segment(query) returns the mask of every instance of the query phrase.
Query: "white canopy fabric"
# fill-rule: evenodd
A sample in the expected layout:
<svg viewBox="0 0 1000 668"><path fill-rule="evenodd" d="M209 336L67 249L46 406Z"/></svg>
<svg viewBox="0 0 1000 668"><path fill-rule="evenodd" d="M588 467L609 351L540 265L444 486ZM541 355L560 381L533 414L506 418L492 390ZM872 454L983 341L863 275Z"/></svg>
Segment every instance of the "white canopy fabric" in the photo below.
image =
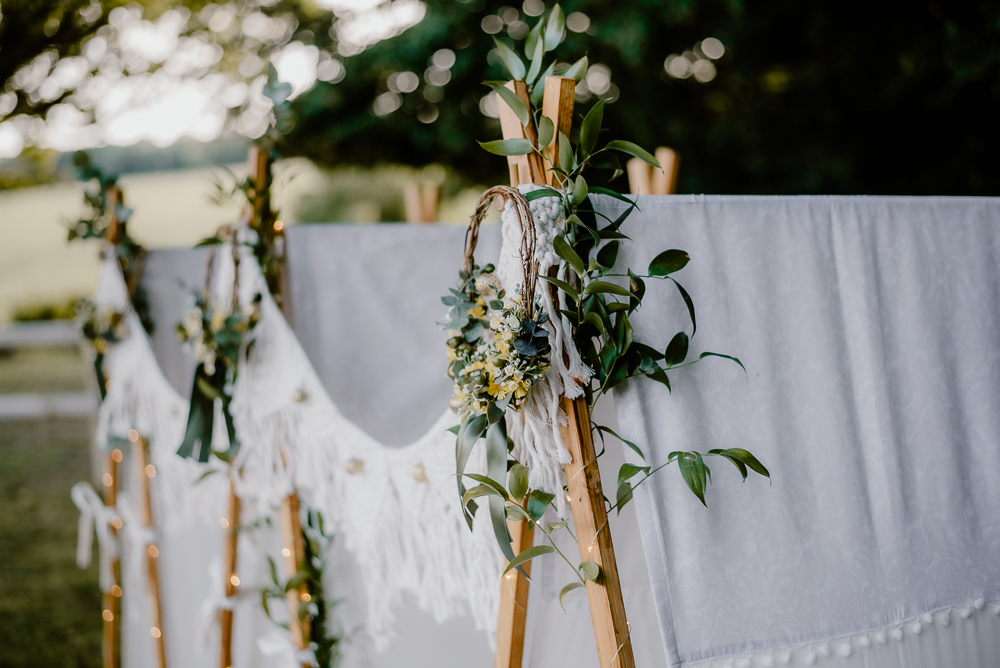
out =
<svg viewBox="0 0 1000 668"><path fill-rule="evenodd" d="M675 276L695 299L698 327L689 358L710 350L740 357L748 371L716 358L672 373L673 392L645 380L629 382L615 398L622 435L646 448L648 464L662 464L671 451L737 447L752 450L771 471L772 482L755 475L741 485L737 472L725 459L707 458L713 474L705 508L693 497L672 465L638 488L635 499L664 643L671 666L728 666L819 665L900 668L997 666L1000 658L1000 200L967 198L645 196L626 225L633 242L624 244L618 266L644 269L658 251L676 247L690 252L692 262ZM662 349L675 332L692 330L685 307L671 283L648 280L645 302L632 321L637 339ZM596 207L613 216L623 208L618 201L595 197Z"/></svg>

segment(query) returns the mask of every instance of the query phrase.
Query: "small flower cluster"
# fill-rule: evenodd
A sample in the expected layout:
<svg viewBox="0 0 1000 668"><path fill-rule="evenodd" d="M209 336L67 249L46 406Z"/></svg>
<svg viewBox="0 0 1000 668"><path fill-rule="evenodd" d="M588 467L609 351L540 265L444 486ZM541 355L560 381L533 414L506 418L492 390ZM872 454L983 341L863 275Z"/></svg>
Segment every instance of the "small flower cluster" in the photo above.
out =
<svg viewBox="0 0 1000 668"><path fill-rule="evenodd" d="M548 333L543 326L548 317L536 307L534 316L529 318L521 294L507 295L493 272L493 264L482 268L474 267L471 275L460 271L462 285L441 300L451 307L444 325L450 329L447 353L449 362L448 375L455 383L455 393L451 403L452 409L463 418L473 414L484 414L492 404L502 410L519 408L533 385L541 379L548 366Z"/></svg>
<svg viewBox="0 0 1000 668"><path fill-rule="evenodd" d="M258 295L250 309L245 311L237 305L231 311L206 295L197 295L194 307L189 313L185 321L177 324L176 329L178 340L189 348L199 363L203 364L206 374L213 376L220 361L227 370L235 368L245 335L253 328L259 318L259 310L260 296Z"/></svg>
<svg viewBox="0 0 1000 668"><path fill-rule="evenodd" d="M128 328L124 314L116 312L110 309L100 308L90 300L82 299L76 303L76 320L82 334L90 343L98 354L102 355L107 349L108 345L121 341L128 335Z"/></svg>

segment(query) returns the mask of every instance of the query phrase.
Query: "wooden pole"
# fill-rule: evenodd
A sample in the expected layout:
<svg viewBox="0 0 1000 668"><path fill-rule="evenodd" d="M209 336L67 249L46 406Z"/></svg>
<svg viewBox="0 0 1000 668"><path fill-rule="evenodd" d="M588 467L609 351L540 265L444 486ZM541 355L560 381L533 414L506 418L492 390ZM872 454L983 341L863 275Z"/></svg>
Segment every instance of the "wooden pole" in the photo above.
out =
<svg viewBox="0 0 1000 668"><path fill-rule="evenodd" d="M564 467L581 561L591 561L601 567L598 582L586 581L586 587L599 657L599 665L603 668L634 668L635 664L614 550L607 515L595 448L593 443L589 408L584 397L571 400L563 397L562 405L567 417L567 425L561 429L563 440L573 460Z"/></svg>
<svg viewBox="0 0 1000 668"><path fill-rule="evenodd" d="M601 568L597 583L588 581L586 586L601 668L634 668L635 664L611 536L608 528L604 497L592 437L589 409L584 398L569 400L564 397L561 404L569 420L560 433L572 459L565 469L581 561L592 561ZM528 582L516 570L504 576L500 607L495 668L518 668L522 665ZM553 120L556 128L569 136L573 101L571 80L558 77L546 77L543 114ZM509 524L514 549L517 554L532 545L530 527L523 521ZM531 126L518 135L508 118L514 113L501 103L501 125L505 138L535 136ZM536 183L530 161L526 166L530 182ZM524 164L518 161L516 174L519 179ZM549 151L550 162L558 159ZM518 82L512 82L519 95ZM512 186L527 181L517 180ZM527 103L526 92L522 99Z"/></svg>
<svg viewBox="0 0 1000 668"><path fill-rule="evenodd" d="M158 546L152 542L147 547L147 565L151 606L151 622L150 633L154 640L159 668L166 668L166 655L162 621L162 606L160 592L157 561L159 554ZM145 527L150 528L154 527L150 482L157 472L149 460L149 442L140 436L136 430L130 430L129 439L133 444L133 452L136 463L139 492L141 499L142 520Z"/></svg>
<svg viewBox="0 0 1000 668"><path fill-rule="evenodd" d="M110 591L104 594L103 599L103 664L104 668L117 668L120 662L119 643L121 588L121 565L119 559L115 559L112 563L113 583ZM106 507L113 508L117 505L117 498L119 487L119 466L124 456L120 449L114 448L108 457L108 471L103 477L105 489L104 501ZM112 520L110 531L112 540L117 541L118 531L122 526L122 519L116 514Z"/></svg>
<svg viewBox="0 0 1000 668"><path fill-rule="evenodd" d="M546 184L544 168L540 156L534 152L526 155L508 157L508 162L512 185L531 183L542 185ZM525 138L535 144L537 140L537 134L533 122L529 121L528 126L522 126L516 115L502 99L497 95L500 122L504 139L519 138ZM532 109L526 85L523 81L511 81L506 84L507 88L513 91L524 103L527 108Z"/></svg>
<svg viewBox="0 0 1000 668"><path fill-rule="evenodd" d="M529 589L529 580L515 569L506 575L502 581L497 636L497 650L494 664L495 668L518 668L522 665ZM556 129L562 131L568 136L571 128L574 80L561 77L547 77L545 83L543 114L553 120ZM543 164L538 155L516 156L508 158L511 169L511 186L516 186L525 183L543 184L552 183L553 172L545 173ZM533 142L537 140L537 134L532 122L525 128L506 104L500 99L500 118L504 138L530 138ZM532 546L534 525L522 520L508 522L508 528L512 541L512 548L516 554ZM530 100L524 82L516 81L507 84L530 109ZM554 140L549 146L549 164L559 164L555 149L557 145ZM521 567L530 576L530 561Z"/></svg>
<svg viewBox="0 0 1000 668"><path fill-rule="evenodd" d="M679 170L679 157L675 151L666 147L658 147L655 152L655 156L660 163L662 169L654 168L638 158L631 158L626 165L631 195L661 195L674 194Z"/></svg>
<svg viewBox="0 0 1000 668"><path fill-rule="evenodd" d="M553 121L554 129L552 140L544 151L546 158L544 166L546 170L546 182L551 186L557 183L556 179L557 175L548 168L555 166L559 168L558 151L558 141L560 132L569 138L572 125L572 119L575 97L576 80L572 78L551 76L546 78L543 98L542 115Z"/></svg>
<svg viewBox="0 0 1000 668"><path fill-rule="evenodd" d="M658 147L655 152L655 156L661 165L662 170L653 169L651 181L651 193L657 195L661 195L674 194L676 190L676 183L679 171L679 156L675 151L667 147Z"/></svg>
<svg viewBox="0 0 1000 668"><path fill-rule="evenodd" d="M227 598L235 596L240 582L237 573L237 558L238 524L240 513L240 500L236 492L234 483L230 479L227 517L221 520L222 527L228 530L224 554L224 560L225 594ZM233 610L225 606L220 612L220 668L232 668Z"/></svg>

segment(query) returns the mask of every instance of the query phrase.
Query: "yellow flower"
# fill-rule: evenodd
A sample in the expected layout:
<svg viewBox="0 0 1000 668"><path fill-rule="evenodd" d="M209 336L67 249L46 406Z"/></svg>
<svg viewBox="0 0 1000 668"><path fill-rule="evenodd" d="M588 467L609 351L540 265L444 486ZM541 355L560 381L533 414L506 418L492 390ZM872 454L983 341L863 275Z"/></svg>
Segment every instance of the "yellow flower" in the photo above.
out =
<svg viewBox="0 0 1000 668"><path fill-rule="evenodd" d="M211 317L210 328L213 333L218 333L222 328L225 322L226 317L224 313L220 311L214 311Z"/></svg>
<svg viewBox="0 0 1000 668"><path fill-rule="evenodd" d="M448 362L452 362L456 360L457 356L454 349L449 346L446 346L446 353Z"/></svg>
<svg viewBox="0 0 1000 668"><path fill-rule="evenodd" d="M484 305L478 305L468 310L468 315L473 318L482 318L487 313Z"/></svg>

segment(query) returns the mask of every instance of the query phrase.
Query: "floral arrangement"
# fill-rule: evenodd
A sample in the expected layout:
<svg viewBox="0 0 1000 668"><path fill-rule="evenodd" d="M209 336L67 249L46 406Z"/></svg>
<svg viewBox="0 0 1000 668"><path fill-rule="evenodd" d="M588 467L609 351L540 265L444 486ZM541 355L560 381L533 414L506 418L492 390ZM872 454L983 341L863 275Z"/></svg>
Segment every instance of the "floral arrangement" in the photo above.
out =
<svg viewBox="0 0 1000 668"><path fill-rule="evenodd" d="M512 337L532 336L532 342L549 340L534 328L566 331L590 377L581 379L583 397L590 408L604 394L628 380L643 376L672 389L670 372L710 357L726 358L743 367L737 357L704 351L692 360L689 348L697 327L694 300L674 276L691 260L686 252L672 248L657 254L644 273L627 268L614 271L621 243L629 239L622 229L636 203L608 188L588 185L587 176L594 168L610 172L609 182L624 174L619 155L637 157L658 169L660 165L650 153L630 142L615 139L598 148L605 104L600 100L586 113L577 140L556 132L552 121L540 113L545 76L553 73L581 80L588 68L586 56L559 72L555 60L546 66L543 61L563 40L565 32L563 12L557 4L527 35L524 51L528 64L508 45L496 39L497 52L512 78L526 83L529 104L500 82L486 82L526 127L537 128L521 137L480 143L486 151L505 156L533 154L548 162L547 148L554 142L559 165L550 167L556 184L525 193L525 203L544 198L554 198L560 220L550 244L560 263L551 274L541 275L558 313L538 312L528 323L510 320ZM519 294L520 286L500 286L491 280L492 267L467 266L460 274L460 287L441 299L450 309L445 325L453 332L449 344L449 375L457 384L452 406L462 421L455 429L459 490L470 519L477 509L473 499L486 495L496 539L512 569L541 554L557 552L574 570L576 578L560 595L583 585L585 580L600 581L600 568L589 560L575 566L557 547L551 532L567 527L565 522L542 524L541 518L556 496L541 490L528 490L530 468L515 458L507 437L506 412L517 410L553 361L552 355L565 355L567 351L535 346L529 358L534 372L527 382L507 385L493 382L495 376L507 384L506 366L499 366L495 339L508 304L486 301L480 282L500 295L505 287ZM623 464L619 472L616 499L607 509L620 511L632 498L634 487L676 460L683 481L703 504L711 473L704 460L714 455L727 459L746 478L750 470L768 478L767 468L745 449L734 448L672 453L658 466ZM630 318L640 306L649 280L670 282L678 291L687 308L691 331L677 331L663 350L636 340ZM506 524L507 519L525 519L541 529L550 544L531 547L514 556ZM614 221L592 207L589 194L606 194L629 205ZM484 436L488 475L464 473L472 450ZM602 442L606 433L620 439L644 461L646 455L637 444L624 440L604 425L592 425ZM461 479L470 477L481 484L466 491ZM522 250L522 262L535 262L534 252ZM494 388L513 389L513 395L490 391Z"/></svg>
<svg viewBox="0 0 1000 668"><path fill-rule="evenodd" d="M519 408L532 385L540 380L548 366L548 332L543 327L548 317L536 305L530 314L520 293L508 297L493 272L493 264L480 269L476 267L471 275L462 271L462 285L443 301L451 306L445 325L452 335L448 342L449 376L455 383L455 394L450 406L462 417Z"/></svg>
<svg viewBox="0 0 1000 668"><path fill-rule="evenodd" d="M104 355L109 345L119 342L128 336L128 328L125 314L114 311L110 309L98 307L94 302L88 299L81 299L76 304L76 323L85 339L89 342L94 352L94 358L93 362L102 401L105 397L107 390L107 380L103 370L103 363Z"/></svg>
<svg viewBox="0 0 1000 668"><path fill-rule="evenodd" d="M211 453L228 462L239 448L229 407L232 399L232 387L236 377L239 357L260 314L260 294L256 296L250 308L243 310L235 298L228 308L211 298L206 292L196 293L194 306L184 321L176 325L177 339L186 346L198 361L192 393L190 410L184 439L178 451L181 456L196 458L205 463ZM211 442L214 423L214 402L221 399L230 445L226 452L211 451Z"/></svg>

